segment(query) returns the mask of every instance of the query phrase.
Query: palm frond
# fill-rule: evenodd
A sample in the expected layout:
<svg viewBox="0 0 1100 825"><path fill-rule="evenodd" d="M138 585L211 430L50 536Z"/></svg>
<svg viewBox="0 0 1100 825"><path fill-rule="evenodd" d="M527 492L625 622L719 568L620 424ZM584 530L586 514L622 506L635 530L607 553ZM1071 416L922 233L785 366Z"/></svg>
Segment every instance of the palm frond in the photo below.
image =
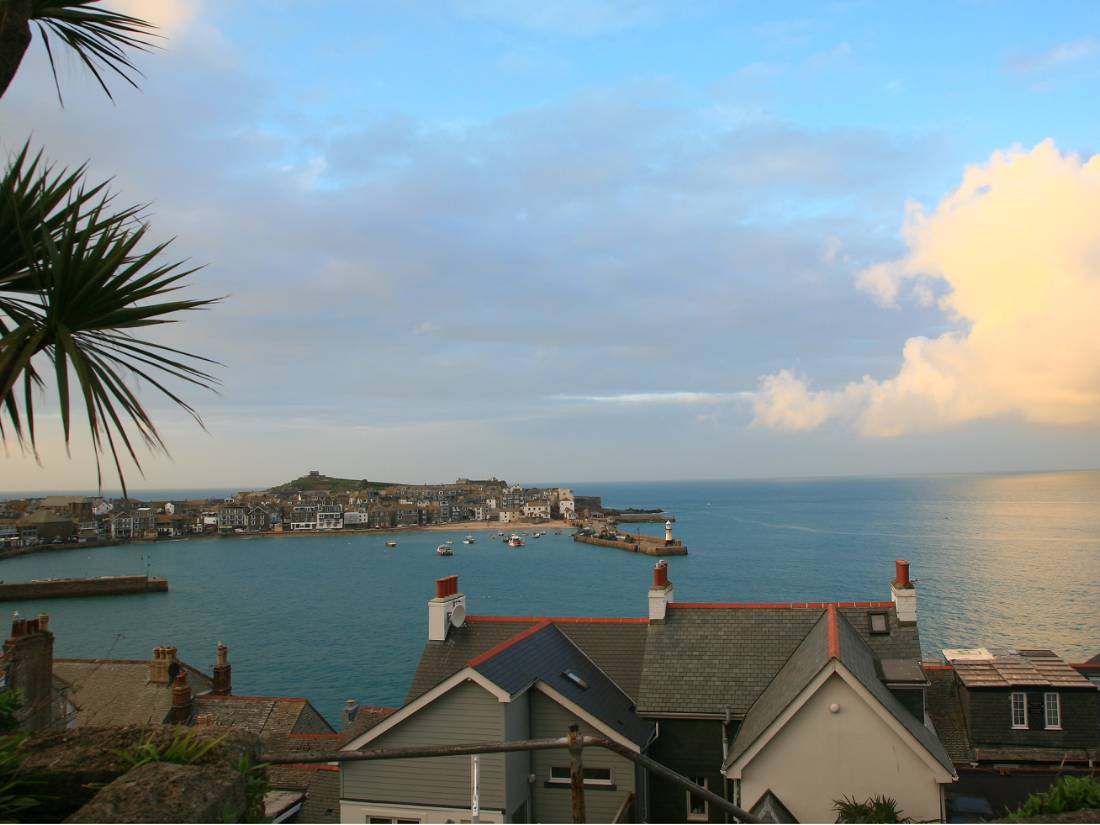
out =
<svg viewBox="0 0 1100 825"><path fill-rule="evenodd" d="M72 381L79 390L97 464L97 477L102 485L101 457L109 454L124 491L123 456L141 470L137 442L158 453L168 450L156 426L128 381L141 381L203 424L196 410L168 385L171 380L213 390L219 382L208 369L215 361L136 336L143 327L177 322L180 313L206 308L221 299L190 299L176 295L196 269L181 262L161 263L167 243L149 245L138 207L115 210L105 184L87 186L83 166L74 173L54 170L24 147L0 182L0 417L6 414L9 430L0 425L0 442L10 435L23 446L35 450L33 393L45 383L34 362L41 357L52 362L66 447L71 436Z"/></svg>
<svg viewBox="0 0 1100 825"><path fill-rule="evenodd" d="M104 76L112 73L137 89L135 77L142 75L128 54L129 50L148 51L157 45L151 40L155 26L144 20L109 10L98 5L99 0L32 0L31 20L36 24L47 52L59 100L63 104L51 35L70 48L93 75L107 96L113 100L113 96Z"/></svg>

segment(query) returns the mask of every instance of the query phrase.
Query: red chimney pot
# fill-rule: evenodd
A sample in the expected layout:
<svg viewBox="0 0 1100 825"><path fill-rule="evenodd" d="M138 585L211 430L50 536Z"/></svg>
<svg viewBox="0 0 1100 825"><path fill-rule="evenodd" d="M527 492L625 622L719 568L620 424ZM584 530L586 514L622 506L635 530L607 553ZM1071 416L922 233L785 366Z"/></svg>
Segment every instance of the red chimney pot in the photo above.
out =
<svg viewBox="0 0 1100 825"><path fill-rule="evenodd" d="M658 588L668 587L668 566L666 560L661 560L656 563L653 573L653 587Z"/></svg>
<svg viewBox="0 0 1100 825"><path fill-rule="evenodd" d="M449 582L447 577L436 579L436 598L444 598L448 595L447 590Z"/></svg>
<svg viewBox="0 0 1100 825"><path fill-rule="evenodd" d="M900 587L910 587L911 583L909 575L909 561L897 558L896 563L896 569L895 584Z"/></svg>

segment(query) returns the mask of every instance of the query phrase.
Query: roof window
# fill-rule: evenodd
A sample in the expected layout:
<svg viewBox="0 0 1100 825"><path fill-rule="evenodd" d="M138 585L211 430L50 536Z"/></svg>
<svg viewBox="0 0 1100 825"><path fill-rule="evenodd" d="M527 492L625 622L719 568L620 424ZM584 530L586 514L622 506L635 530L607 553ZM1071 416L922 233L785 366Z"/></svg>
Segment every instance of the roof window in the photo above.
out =
<svg viewBox="0 0 1100 825"><path fill-rule="evenodd" d="M587 690L589 686L587 682L579 675L574 671L572 669L563 671L561 675L583 690Z"/></svg>
<svg viewBox="0 0 1100 825"><path fill-rule="evenodd" d="M869 613L870 629L871 635L887 635L890 633L887 613Z"/></svg>

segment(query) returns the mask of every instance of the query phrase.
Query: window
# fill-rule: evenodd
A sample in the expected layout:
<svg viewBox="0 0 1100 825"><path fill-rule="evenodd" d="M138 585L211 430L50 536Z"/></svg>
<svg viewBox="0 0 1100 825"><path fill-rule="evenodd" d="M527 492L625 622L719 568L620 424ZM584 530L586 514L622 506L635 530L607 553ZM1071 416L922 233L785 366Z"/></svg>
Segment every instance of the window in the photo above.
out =
<svg viewBox="0 0 1100 825"><path fill-rule="evenodd" d="M613 782L611 768L584 767L583 772L583 782L585 786L611 786ZM549 784L570 784L570 768L566 766L552 766L550 772Z"/></svg>
<svg viewBox="0 0 1100 825"><path fill-rule="evenodd" d="M869 613L870 627L870 633L873 635L889 635L889 629L888 618L886 613Z"/></svg>
<svg viewBox="0 0 1100 825"><path fill-rule="evenodd" d="M1026 694L1022 692L1013 692L1011 695L1011 716L1013 729L1028 729Z"/></svg>
<svg viewBox="0 0 1100 825"><path fill-rule="evenodd" d="M1049 692L1044 694L1044 725L1045 729L1061 729L1060 718L1060 698L1058 693L1054 692Z"/></svg>
<svg viewBox="0 0 1100 825"><path fill-rule="evenodd" d="M707 821L709 817L709 803L703 798L686 791L686 821ZM690 776L689 779L697 785L709 790L707 778L700 776Z"/></svg>

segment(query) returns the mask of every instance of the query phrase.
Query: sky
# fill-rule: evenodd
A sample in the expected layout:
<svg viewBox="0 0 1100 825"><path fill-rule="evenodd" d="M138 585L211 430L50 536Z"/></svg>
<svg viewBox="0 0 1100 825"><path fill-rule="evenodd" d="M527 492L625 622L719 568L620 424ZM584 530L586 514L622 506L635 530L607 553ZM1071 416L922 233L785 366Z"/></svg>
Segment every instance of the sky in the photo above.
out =
<svg viewBox="0 0 1100 825"><path fill-rule="evenodd" d="M160 25L163 49L139 56L140 91L115 83L112 104L72 60L61 59L62 108L38 39L0 105L0 151L7 157L28 138L62 166L87 162L91 178L111 181L120 203L146 203L151 237L174 240L165 256L204 265L190 280L189 294L225 300L156 332L154 340L218 359L219 392L185 391L206 429L141 387L172 455L149 455L126 478L133 488L268 486L317 468L329 475L414 482L492 475L518 481L653 480L967 472L1100 467L1100 119L1092 102L1100 75L1100 6L1094 3L791 3L618 0L341 2L293 3L288 0L116 0L112 5ZM77 432L66 455L55 401L48 390L39 401L39 461L8 443L0 491L95 488L95 466L86 436Z"/></svg>

